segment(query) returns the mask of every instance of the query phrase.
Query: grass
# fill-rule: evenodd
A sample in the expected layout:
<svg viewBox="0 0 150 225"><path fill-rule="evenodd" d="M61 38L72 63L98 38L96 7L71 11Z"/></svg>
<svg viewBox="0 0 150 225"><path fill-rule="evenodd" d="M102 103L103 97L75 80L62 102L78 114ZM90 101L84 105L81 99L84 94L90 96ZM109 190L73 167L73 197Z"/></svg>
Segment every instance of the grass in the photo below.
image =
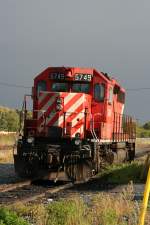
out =
<svg viewBox="0 0 150 225"><path fill-rule="evenodd" d="M95 217L95 224L115 225L120 225L133 224L131 225L137 224L138 216L138 212L135 206L135 203L132 201L133 197L133 190L132 186L127 186L129 187L120 194L114 196L107 194L103 193L99 194L94 198L93 203L94 209L93 214L95 214L94 219Z"/></svg>
<svg viewBox="0 0 150 225"><path fill-rule="evenodd" d="M14 133L10 133L6 134L0 134L0 163L8 163L13 162L13 149L7 150L3 150L3 146L13 146L15 144L16 140L16 134Z"/></svg>
<svg viewBox="0 0 150 225"><path fill-rule="evenodd" d="M16 134L14 133L10 133L6 134L0 134L0 146L7 146L14 145L16 141Z"/></svg>
<svg viewBox="0 0 150 225"><path fill-rule="evenodd" d="M31 204L26 206L21 203L16 205L8 209L20 218L25 218L30 224L39 225L137 225L139 218L140 207L139 203L133 201L134 194L133 191L133 187L130 183L121 193L116 195L112 195L107 193L100 193L93 196L95 197L91 197L88 203L85 203L83 198L80 197L80 195L68 198L69 199L62 199L58 201L54 201L48 205L38 204ZM150 214L147 213L145 225L149 225L150 218Z"/></svg>
<svg viewBox="0 0 150 225"><path fill-rule="evenodd" d="M99 177L102 183L115 184L117 185L122 184L127 184L131 181L135 183L139 183L143 182L143 178L141 178L141 172L143 168L143 164L139 162L131 162L133 163L116 164L109 166L103 170L100 174L97 175L97 177Z"/></svg>
<svg viewBox="0 0 150 225"><path fill-rule="evenodd" d="M150 138L137 138L136 141L136 148L146 148L144 147L149 148L150 148Z"/></svg>
<svg viewBox="0 0 150 225"><path fill-rule="evenodd" d="M0 150L0 163L13 163L13 154L12 150L8 150L4 151Z"/></svg>
<svg viewBox="0 0 150 225"><path fill-rule="evenodd" d="M143 127L139 127L137 126L136 130L136 134L138 138L150 138L150 130L148 129L144 129Z"/></svg>
<svg viewBox="0 0 150 225"><path fill-rule="evenodd" d="M20 217L29 218L30 223L37 225L91 225L89 216L88 215L88 208L80 197L73 198L75 199L70 198L66 200L63 199L59 201L54 202L45 206L46 205L40 204L42 205L32 205L26 206L21 203L12 207L11 210L16 212Z"/></svg>
<svg viewBox="0 0 150 225"><path fill-rule="evenodd" d="M22 218L18 216L16 212L10 210L5 208L0 208L0 225L29 225L29 223Z"/></svg>

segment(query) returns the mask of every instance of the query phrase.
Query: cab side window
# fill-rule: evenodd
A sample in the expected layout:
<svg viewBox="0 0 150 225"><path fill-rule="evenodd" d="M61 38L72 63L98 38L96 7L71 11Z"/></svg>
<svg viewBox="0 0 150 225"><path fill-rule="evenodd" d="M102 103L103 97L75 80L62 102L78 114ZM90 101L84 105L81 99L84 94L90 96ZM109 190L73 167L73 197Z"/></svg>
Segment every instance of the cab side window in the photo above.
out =
<svg viewBox="0 0 150 225"><path fill-rule="evenodd" d="M37 94L38 96L40 92L43 91L47 91L47 88L46 81L42 80L43 81L39 81L37 85Z"/></svg>
<svg viewBox="0 0 150 225"><path fill-rule="evenodd" d="M99 102L103 102L104 101L105 93L105 85L103 84L97 84L99 83L95 84L94 89L94 96L95 100Z"/></svg>
<svg viewBox="0 0 150 225"><path fill-rule="evenodd" d="M117 100L119 100L117 101L124 104L125 102L125 93L121 91L119 91Z"/></svg>

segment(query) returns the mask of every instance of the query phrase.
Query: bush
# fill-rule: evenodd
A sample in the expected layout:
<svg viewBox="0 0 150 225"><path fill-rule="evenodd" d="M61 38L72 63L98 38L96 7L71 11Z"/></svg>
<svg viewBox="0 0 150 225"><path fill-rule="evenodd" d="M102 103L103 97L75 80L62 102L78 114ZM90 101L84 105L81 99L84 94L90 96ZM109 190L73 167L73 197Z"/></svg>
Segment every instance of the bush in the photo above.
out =
<svg viewBox="0 0 150 225"><path fill-rule="evenodd" d="M148 129L149 127L149 123L150 122L146 123L142 126L138 126L138 124L136 128L137 137L140 138L149 138L150 136L150 129Z"/></svg>
<svg viewBox="0 0 150 225"><path fill-rule="evenodd" d="M0 208L0 225L28 225L30 224L23 219L24 218L18 217L16 213L9 210L5 208Z"/></svg>
<svg viewBox="0 0 150 225"><path fill-rule="evenodd" d="M146 122L143 126L144 129L149 130L150 130L150 121L148 122Z"/></svg>
<svg viewBox="0 0 150 225"><path fill-rule="evenodd" d="M19 115L17 110L5 108L4 107L0 107L0 130L3 131L9 131L9 132L13 131L17 131L19 128Z"/></svg>

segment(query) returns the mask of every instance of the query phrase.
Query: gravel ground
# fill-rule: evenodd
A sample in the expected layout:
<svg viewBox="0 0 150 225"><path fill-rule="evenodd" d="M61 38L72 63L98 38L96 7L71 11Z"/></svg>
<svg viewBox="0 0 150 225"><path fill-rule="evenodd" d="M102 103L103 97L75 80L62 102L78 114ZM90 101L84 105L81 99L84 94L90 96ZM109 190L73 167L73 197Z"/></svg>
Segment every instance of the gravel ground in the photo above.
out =
<svg viewBox="0 0 150 225"><path fill-rule="evenodd" d="M17 181L22 180L15 174L13 160L13 156L12 149L10 150L0 150L0 157L1 155L0 160L1 158L0 163L0 188L5 185L6 185L17 182Z"/></svg>
<svg viewBox="0 0 150 225"><path fill-rule="evenodd" d="M0 163L0 185L4 184L8 184L12 182L13 181L15 181L17 177L16 176L14 169L14 165L11 163Z"/></svg>

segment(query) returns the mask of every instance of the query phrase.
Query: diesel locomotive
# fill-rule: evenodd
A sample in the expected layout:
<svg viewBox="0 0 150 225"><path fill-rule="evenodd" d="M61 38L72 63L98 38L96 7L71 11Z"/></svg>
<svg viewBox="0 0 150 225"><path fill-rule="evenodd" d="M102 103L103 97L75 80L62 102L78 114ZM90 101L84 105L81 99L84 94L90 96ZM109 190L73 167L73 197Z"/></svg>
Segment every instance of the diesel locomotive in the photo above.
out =
<svg viewBox="0 0 150 225"><path fill-rule="evenodd" d="M35 77L31 95L25 95L21 114L20 125L20 132L17 145L17 149L14 153L14 159L15 171L22 177L36 177L41 176L46 179L57 180L57 179L64 180L80 181L89 179L93 175L99 172L104 164L110 164L118 162L130 161L134 159L135 153L135 140L136 136L135 121L132 117L124 115L125 95L125 91L116 80L104 73L91 68L54 67L50 67ZM33 107L28 109L28 104L29 98L31 98Z"/></svg>

